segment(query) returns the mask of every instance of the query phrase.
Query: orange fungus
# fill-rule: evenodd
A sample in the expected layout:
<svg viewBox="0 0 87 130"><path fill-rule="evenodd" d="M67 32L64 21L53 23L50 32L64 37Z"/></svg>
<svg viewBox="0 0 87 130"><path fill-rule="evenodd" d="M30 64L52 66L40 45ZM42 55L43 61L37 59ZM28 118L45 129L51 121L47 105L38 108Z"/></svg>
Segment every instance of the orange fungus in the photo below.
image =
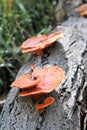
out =
<svg viewBox="0 0 87 130"><path fill-rule="evenodd" d="M30 96L34 99L36 100L43 94L49 93L53 91L61 82L64 77L65 77L65 73L60 67L56 66L52 66L50 67L46 67L41 69L35 70L34 69L31 75L30 74L26 74L20 77L14 81L11 85L11 87L16 87L21 89L22 91L21 93L20 91L20 96ZM39 104L36 105L36 110L40 110L38 111L43 112L45 107L49 106L50 105L54 102L54 98L52 97L47 97L44 102L45 103ZM36 65L33 66L33 67L34 68ZM33 80L32 78L33 76Z"/></svg>
<svg viewBox="0 0 87 130"><path fill-rule="evenodd" d="M86 17L87 17L87 10L83 12L82 11L81 16Z"/></svg>
<svg viewBox="0 0 87 130"><path fill-rule="evenodd" d="M34 87L36 85L40 82L40 79L35 80L31 80L31 78L30 74L26 74L22 76L15 80L11 85L11 87L14 87L21 88L21 89Z"/></svg>
<svg viewBox="0 0 87 130"><path fill-rule="evenodd" d="M81 16L86 17L87 17L87 4L82 4L82 5L77 8L76 7L76 12L79 12Z"/></svg>
<svg viewBox="0 0 87 130"><path fill-rule="evenodd" d="M36 106L36 110L40 110L38 111L43 112L46 107L51 105L55 100L53 97L48 97L43 101L45 102L41 104L37 104Z"/></svg>
<svg viewBox="0 0 87 130"><path fill-rule="evenodd" d="M59 32L56 32L47 36L45 35L35 36L37 37L34 36L28 39L24 42L23 43L20 48L21 48L23 53L32 52L36 52L38 56L39 55L42 54L42 50L47 47L54 43L56 41L63 37L63 33Z"/></svg>
<svg viewBox="0 0 87 130"><path fill-rule="evenodd" d="M49 93L55 89L61 82L65 75L65 72L60 68L56 66L50 66L52 67L47 67L33 71L32 75L38 80L40 80L40 82L36 84L36 87L35 88L30 90L26 92L26 91L20 93L20 96L29 96L38 95L42 94Z"/></svg>
<svg viewBox="0 0 87 130"><path fill-rule="evenodd" d="M77 12L83 12L87 10L87 4L83 4L77 8L76 9Z"/></svg>

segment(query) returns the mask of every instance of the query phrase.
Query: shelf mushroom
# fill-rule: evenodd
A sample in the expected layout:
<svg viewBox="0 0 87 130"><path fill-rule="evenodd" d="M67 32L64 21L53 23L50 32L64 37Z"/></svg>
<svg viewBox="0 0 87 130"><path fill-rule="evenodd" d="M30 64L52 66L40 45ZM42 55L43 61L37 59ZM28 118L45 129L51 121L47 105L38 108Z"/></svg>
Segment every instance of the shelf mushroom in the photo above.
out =
<svg viewBox="0 0 87 130"><path fill-rule="evenodd" d="M16 87L21 89L22 90L28 90L26 91L22 91L20 94L20 96L33 96L31 97L35 96L48 93L52 92L61 82L65 75L65 73L60 67L56 66L52 66L50 67L46 67L41 69L35 70L32 72L32 77L34 77L34 79L31 79L31 75L30 74L26 74L20 77L14 81L11 85L11 87ZM30 88L32 89L29 89Z"/></svg>
<svg viewBox="0 0 87 130"><path fill-rule="evenodd" d="M79 12L81 16L86 17L87 17L87 4L82 4L82 5L77 8L76 7L76 12Z"/></svg>
<svg viewBox="0 0 87 130"><path fill-rule="evenodd" d="M52 104L53 104L54 100L55 101L54 97L47 97L42 104L36 104L36 110L39 110L41 113L44 112L44 109Z"/></svg>
<svg viewBox="0 0 87 130"><path fill-rule="evenodd" d="M31 75L30 74L26 74L22 76L15 80L11 85L11 87L16 87L22 89L27 88L25 89L30 88L31 88L37 85L40 81L40 79L32 80L31 79Z"/></svg>
<svg viewBox="0 0 87 130"><path fill-rule="evenodd" d="M41 55L42 54L42 50L48 47L56 41L63 37L63 33L59 31L57 32L56 32L47 36L45 35L35 36L37 37L34 36L30 38L29 38L24 42L23 43L20 47L21 48L23 53L34 52L38 55Z"/></svg>
<svg viewBox="0 0 87 130"><path fill-rule="evenodd" d="M81 16L86 17L87 17L87 10L83 12L82 11Z"/></svg>
<svg viewBox="0 0 87 130"><path fill-rule="evenodd" d="M35 70L34 69L31 75L30 74L26 74L20 77L14 81L11 85L11 87L16 87L21 89L22 91L21 93L20 91L20 96L30 96L34 98L35 99L37 99L44 94L50 93L51 92L60 84L62 80L65 76L65 73L60 67L56 66L52 66L50 67L46 67L41 69ZM53 103L54 102L54 98L52 97L47 97L44 102L43 104L37 104L36 106L36 110L40 110L38 111L43 112L45 107L46 107ZM30 78L33 77L34 77L34 79Z"/></svg>
<svg viewBox="0 0 87 130"><path fill-rule="evenodd" d="M47 67L33 71L32 75L37 79L41 81L36 85L36 87L28 91L21 92L20 95L21 96L32 96L33 97L35 95L39 95L49 93L53 91L61 82L65 75L65 73L60 67L56 66L50 66L52 67Z"/></svg>

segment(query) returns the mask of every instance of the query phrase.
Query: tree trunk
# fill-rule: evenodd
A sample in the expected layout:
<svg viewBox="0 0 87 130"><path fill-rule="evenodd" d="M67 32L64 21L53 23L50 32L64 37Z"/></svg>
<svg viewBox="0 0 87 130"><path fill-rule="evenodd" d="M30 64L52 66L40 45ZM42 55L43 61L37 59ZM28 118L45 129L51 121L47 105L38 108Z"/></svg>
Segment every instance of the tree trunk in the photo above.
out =
<svg viewBox="0 0 87 130"><path fill-rule="evenodd" d="M36 63L37 67L37 68L41 68L45 66L52 65L52 66L56 65L61 67L61 68L65 70L66 74L66 75L60 86L57 87L52 93L48 94L54 96L55 100L55 102L50 106L46 108L45 112L41 114L37 111L35 109L35 104L40 101L43 101L43 97L37 101L33 101L32 98L28 97L20 97L18 96L19 90L20 89L12 88L8 96L7 100L1 113L0 122L0 130L80 130L80 126L82 130L85 125L84 126L85 113L87 101L87 94L86 96L87 90L87 78L86 80L87 74L87 19L83 18L78 18L72 17L67 21L62 24L62 26L58 27L53 31L56 31L61 29L64 34L64 38L61 39L61 40L45 50L42 56L31 55L30 61L22 67L18 73L17 77L30 72L30 66Z"/></svg>

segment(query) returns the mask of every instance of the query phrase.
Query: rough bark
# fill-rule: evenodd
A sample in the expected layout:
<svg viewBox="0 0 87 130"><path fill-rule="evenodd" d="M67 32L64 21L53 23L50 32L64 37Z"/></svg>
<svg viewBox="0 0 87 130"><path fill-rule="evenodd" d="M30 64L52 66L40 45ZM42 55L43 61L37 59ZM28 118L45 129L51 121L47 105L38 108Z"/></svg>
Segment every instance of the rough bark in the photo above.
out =
<svg viewBox="0 0 87 130"><path fill-rule="evenodd" d="M61 29L64 34L64 38L50 47L45 50L44 51L43 55L38 57L36 55L32 55L29 62L22 67L18 73L17 77L30 72L30 67L32 64L36 64L38 68L51 65L57 65L59 66L66 71L66 76L62 82L60 86L59 86L51 93L48 95L53 95L55 99L55 103L48 107L43 114L41 114L37 111L35 109L35 104L38 102L43 101L43 97L37 101L33 101L30 97L20 97L18 96L19 90L20 89L12 88L8 96L7 100L1 113L0 120L0 130L80 130L80 126L81 128L83 127L84 117L80 114L86 109L84 104L83 106L79 101L79 106L76 102L77 100L81 100L82 102L87 103L87 94L86 96L87 90L87 60L87 19L83 18L76 18L75 17L71 18L62 24L62 26L56 28L54 31Z"/></svg>

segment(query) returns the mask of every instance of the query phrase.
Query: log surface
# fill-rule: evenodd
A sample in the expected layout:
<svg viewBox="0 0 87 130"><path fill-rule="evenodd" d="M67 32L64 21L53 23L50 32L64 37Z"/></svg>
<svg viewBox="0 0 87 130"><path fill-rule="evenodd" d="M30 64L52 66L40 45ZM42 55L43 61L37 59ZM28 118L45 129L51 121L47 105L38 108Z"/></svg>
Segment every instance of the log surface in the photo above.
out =
<svg viewBox="0 0 87 130"><path fill-rule="evenodd" d="M41 114L37 111L35 109L35 104L38 102L43 101L43 97L37 101L33 101L32 98L28 97L20 97L18 96L19 90L20 89L12 88L9 94L6 102L0 116L0 130L80 130L80 127L83 127L80 114L82 108L86 109L81 105L77 105L76 101L79 100L84 101L82 102L87 103L87 94L86 96L87 90L87 39L87 19L83 18L79 18L73 17L70 18L60 26L59 26L53 31L57 31L61 29L64 34L64 38L61 39L61 40L45 50L42 56L31 55L30 61L22 67L18 73L17 78L22 75L30 72L30 66L34 64L38 65L35 69L40 68L47 66L51 66L55 65L59 66L66 71L66 75L62 82L52 93L48 94L48 96L51 95L55 98L55 102L50 106L46 108L45 112Z"/></svg>

